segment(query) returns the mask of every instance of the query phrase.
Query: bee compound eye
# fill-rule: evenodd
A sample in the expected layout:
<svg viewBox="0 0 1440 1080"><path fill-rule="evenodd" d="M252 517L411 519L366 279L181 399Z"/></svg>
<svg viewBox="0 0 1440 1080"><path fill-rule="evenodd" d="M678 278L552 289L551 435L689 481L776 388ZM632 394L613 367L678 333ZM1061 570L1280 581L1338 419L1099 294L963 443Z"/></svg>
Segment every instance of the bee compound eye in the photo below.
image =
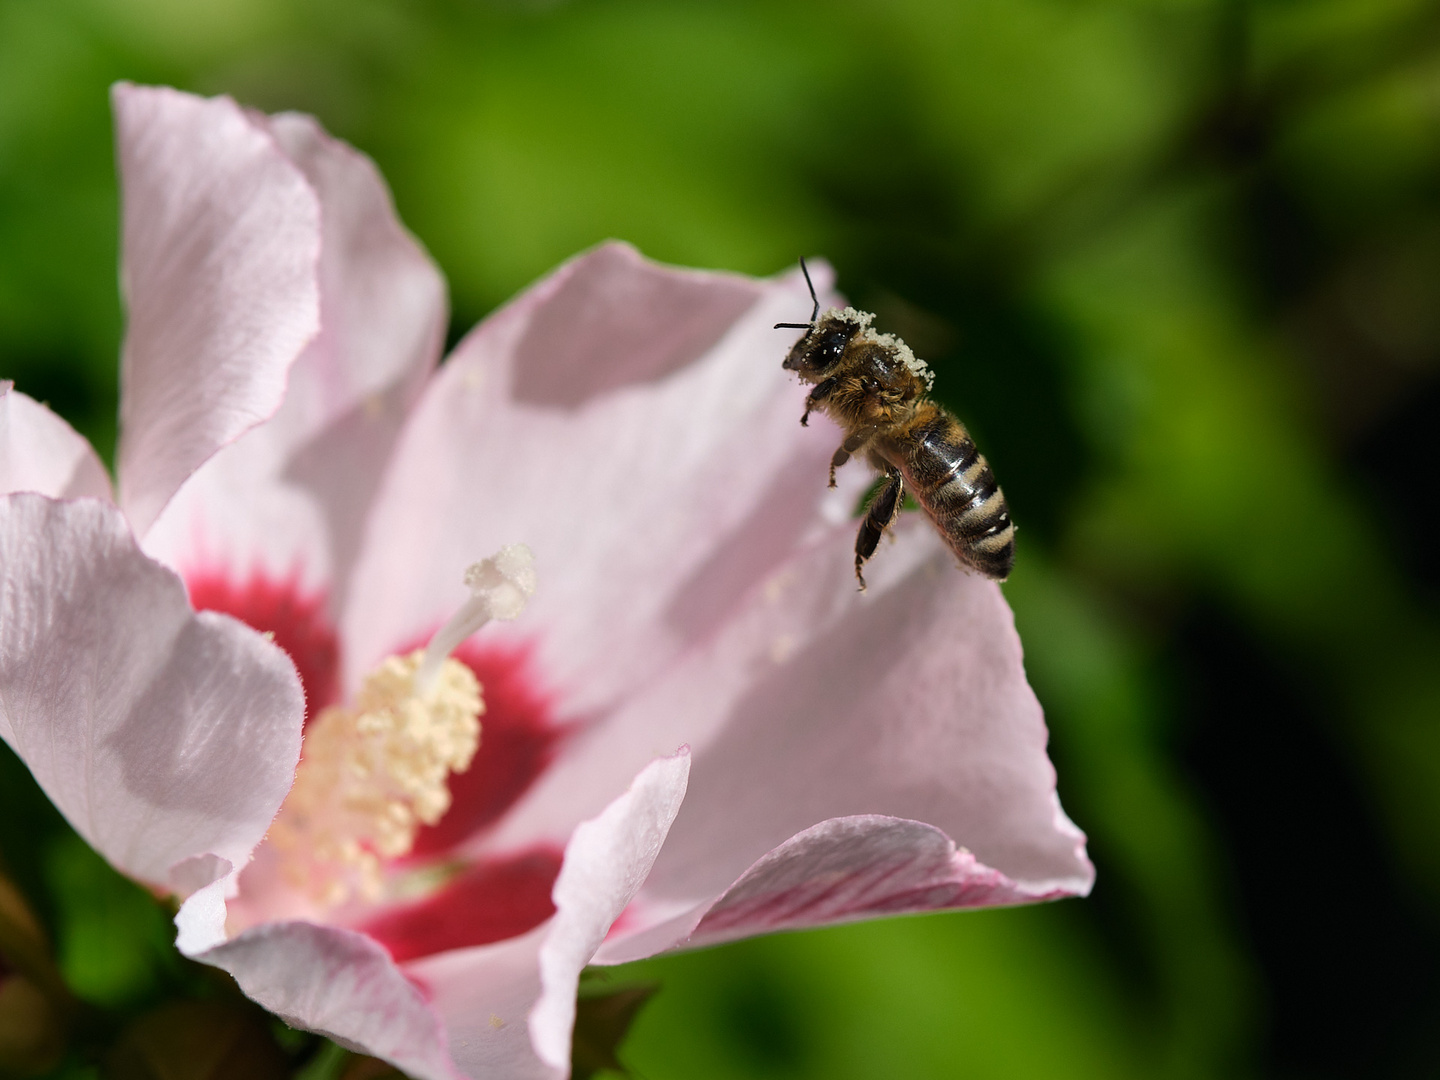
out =
<svg viewBox="0 0 1440 1080"><path fill-rule="evenodd" d="M824 334L813 348L814 365L821 370L829 368L839 361L853 333L847 329L833 329Z"/></svg>

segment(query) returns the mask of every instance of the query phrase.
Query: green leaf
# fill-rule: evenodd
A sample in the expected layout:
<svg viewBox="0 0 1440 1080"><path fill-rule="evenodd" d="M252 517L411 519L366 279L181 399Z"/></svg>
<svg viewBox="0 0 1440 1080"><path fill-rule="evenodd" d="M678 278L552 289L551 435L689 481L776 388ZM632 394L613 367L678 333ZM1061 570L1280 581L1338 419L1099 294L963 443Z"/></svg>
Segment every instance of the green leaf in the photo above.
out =
<svg viewBox="0 0 1440 1080"><path fill-rule="evenodd" d="M46 856L46 873L58 910L56 925L58 963L67 984L81 1000L108 1009L137 1009L156 1003L183 975L185 964L173 946L174 930L170 914L144 888L121 875L77 835L68 834L53 844Z"/></svg>

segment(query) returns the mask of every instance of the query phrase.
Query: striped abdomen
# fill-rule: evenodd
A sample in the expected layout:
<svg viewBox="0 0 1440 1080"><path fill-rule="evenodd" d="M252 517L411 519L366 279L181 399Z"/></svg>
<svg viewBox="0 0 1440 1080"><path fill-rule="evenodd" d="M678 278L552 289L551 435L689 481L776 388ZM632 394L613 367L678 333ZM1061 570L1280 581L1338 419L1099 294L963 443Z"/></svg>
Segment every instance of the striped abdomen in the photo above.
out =
<svg viewBox="0 0 1440 1080"><path fill-rule="evenodd" d="M1006 502L986 459L980 454L963 423L938 406L926 401L903 441L894 440L890 446L907 486L962 562L988 577L1003 581L1008 575L1014 562L1014 530Z"/></svg>

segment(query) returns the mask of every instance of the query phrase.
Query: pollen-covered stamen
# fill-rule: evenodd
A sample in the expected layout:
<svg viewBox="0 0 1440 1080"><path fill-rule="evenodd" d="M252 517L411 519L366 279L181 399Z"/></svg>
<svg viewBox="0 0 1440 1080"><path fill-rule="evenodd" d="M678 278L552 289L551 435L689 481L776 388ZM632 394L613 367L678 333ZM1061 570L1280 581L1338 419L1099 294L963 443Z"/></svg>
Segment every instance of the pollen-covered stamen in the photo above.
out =
<svg viewBox="0 0 1440 1080"><path fill-rule="evenodd" d="M449 775L467 770L479 745L482 687L468 667L450 658L449 653L490 619L514 619L536 587L529 549L515 544L466 571L472 597L432 639L427 649L388 658L367 677L352 706L327 708L309 726L295 783L269 833L291 883L324 904L339 904L355 895L376 900L383 890L382 863L410 852L420 826L436 824L450 807Z"/></svg>
<svg viewBox="0 0 1440 1080"><path fill-rule="evenodd" d="M268 836L284 859L286 877L322 904L339 904L355 893L372 900L381 895L381 861L408 853L420 825L436 823L449 807L448 775L467 769L478 747L483 706L479 682L465 665L447 658L426 692L417 692L414 676L425 655L419 649L408 656L387 658L366 680L352 707L334 706L323 711L309 726L296 780Z"/></svg>

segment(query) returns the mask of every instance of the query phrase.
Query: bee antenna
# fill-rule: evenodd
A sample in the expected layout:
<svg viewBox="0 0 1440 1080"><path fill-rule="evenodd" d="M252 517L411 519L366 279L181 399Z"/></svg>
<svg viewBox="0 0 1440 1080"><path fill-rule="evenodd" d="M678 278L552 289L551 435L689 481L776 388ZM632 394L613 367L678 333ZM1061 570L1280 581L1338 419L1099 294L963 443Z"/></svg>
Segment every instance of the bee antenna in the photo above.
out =
<svg viewBox="0 0 1440 1080"><path fill-rule="evenodd" d="M805 279L814 305L812 311L812 316L810 321L810 325L814 325L818 317L819 307L819 303L817 294L808 270L805 259L802 255L799 261Z"/></svg>
<svg viewBox="0 0 1440 1080"><path fill-rule="evenodd" d="M775 324L774 328L798 328L813 330L818 319L819 305L818 296L809 273L805 258L801 256L799 262L814 305L810 322L804 324L786 323Z"/></svg>

